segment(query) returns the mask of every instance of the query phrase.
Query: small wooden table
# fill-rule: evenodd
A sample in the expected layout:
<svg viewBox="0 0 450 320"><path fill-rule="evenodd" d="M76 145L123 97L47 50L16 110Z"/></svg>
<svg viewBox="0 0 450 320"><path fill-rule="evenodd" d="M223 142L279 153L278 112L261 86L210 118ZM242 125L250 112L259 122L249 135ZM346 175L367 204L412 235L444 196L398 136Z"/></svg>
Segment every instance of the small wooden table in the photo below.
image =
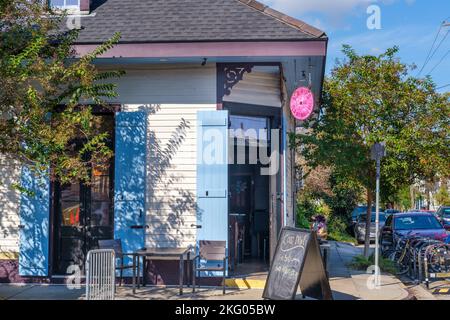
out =
<svg viewBox="0 0 450 320"><path fill-rule="evenodd" d="M143 257L143 266L144 268L143 273L145 270L145 259L154 260L166 260L169 258L175 258L179 259L179 294L183 295L184 261L185 255L189 264L191 261L191 256L192 248L191 246L184 248L169 248L165 247L161 248L148 248L139 250L133 253L133 293L137 292L136 291L136 281L137 283L137 287L140 288L140 258ZM188 277L191 281L190 269L188 267Z"/></svg>

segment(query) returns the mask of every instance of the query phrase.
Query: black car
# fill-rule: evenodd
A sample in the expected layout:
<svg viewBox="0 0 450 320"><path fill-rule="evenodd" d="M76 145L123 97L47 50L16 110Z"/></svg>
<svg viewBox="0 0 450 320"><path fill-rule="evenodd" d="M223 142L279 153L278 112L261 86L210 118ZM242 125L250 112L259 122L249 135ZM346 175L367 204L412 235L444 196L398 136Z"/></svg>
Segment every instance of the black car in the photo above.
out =
<svg viewBox="0 0 450 320"><path fill-rule="evenodd" d="M389 251L395 248L397 242L401 237L410 236L416 236L425 237L441 241L445 241L449 235L434 214L427 212L408 212L406 213L398 213L390 215L386 220L384 227L381 229L380 240L381 253L386 256Z"/></svg>

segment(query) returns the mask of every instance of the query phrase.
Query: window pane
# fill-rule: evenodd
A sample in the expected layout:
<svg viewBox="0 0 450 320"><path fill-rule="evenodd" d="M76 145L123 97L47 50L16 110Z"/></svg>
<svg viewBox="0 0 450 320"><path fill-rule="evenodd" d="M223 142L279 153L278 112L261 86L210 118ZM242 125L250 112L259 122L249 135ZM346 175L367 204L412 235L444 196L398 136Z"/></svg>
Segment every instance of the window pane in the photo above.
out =
<svg viewBox="0 0 450 320"><path fill-rule="evenodd" d="M110 185L110 167L109 163L101 165L94 165L92 169L91 202L91 226L109 226L111 223L111 216L110 218L111 210Z"/></svg>
<svg viewBox="0 0 450 320"><path fill-rule="evenodd" d="M95 201L109 201L110 182L109 175L109 167L105 168L97 167L92 168L92 199Z"/></svg>
<svg viewBox="0 0 450 320"><path fill-rule="evenodd" d="M50 0L50 5L53 7L63 7L64 5L64 0Z"/></svg>
<svg viewBox="0 0 450 320"><path fill-rule="evenodd" d="M230 116L230 127L232 133L231 136L234 137L249 139L250 138L263 140L267 140L268 136L268 122L266 118L258 117L240 116L234 115L236 116Z"/></svg>
<svg viewBox="0 0 450 320"><path fill-rule="evenodd" d="M395 228L399 230L420 229L441 229L442 227L438 221L434 217L430 216L416 215L418 216L397 217L395 221Z"/></svg>
<svg viewBox="0 0 450 320"><path fill-rule="evenodd" d="M79 5L79 0L50 0L50 5L53 7L57 7L61 8L68 7L78 7Z"/></svg>
<svg viewBox="0 0 450 320"><path fill-rule="evenodd" d="M91 204L91 211L92 209L91 218L91 226L109 226L111 222L110 219L110 203L109 201L101 202L97 201L93 201Z"/></svg>
<svg viewBox="0 0 450 320"><path fill-rule="evenodd" d="M80 226L80 186L77 182L76 184L72 184L61 187L61 224L64 226Z"/></svg>

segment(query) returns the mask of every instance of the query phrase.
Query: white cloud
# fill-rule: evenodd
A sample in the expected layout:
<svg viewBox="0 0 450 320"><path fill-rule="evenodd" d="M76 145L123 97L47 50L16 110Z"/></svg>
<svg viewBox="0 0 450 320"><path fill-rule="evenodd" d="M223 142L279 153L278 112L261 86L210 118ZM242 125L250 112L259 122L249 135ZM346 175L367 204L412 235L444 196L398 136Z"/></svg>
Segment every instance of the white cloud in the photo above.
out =
<svg viewBox="0 0 450 320"><path fill-rule="evenodd" d="M307 20L311 23L311 19L306 19L312 14L320 14L325 16L327 22L326 27L334 29L337 28L348 28L346 18L358 15L366 14L366 10L369 5L376 3L383 5L389 5L399 0L260 0L275 9L288 14L294 16ZM416 1L414 0L401 0L410 5Z"/></svg>
<svg viewBox="0 0 450 320"><path fill-rule="evenodd" d="M267 0L268 4L273 6L275 8L287 12L291 12L293 11L297 13L303 14L311 12L318 12L329 15L333 15L351 10L359 6L363 6L373 2L376 0L307 0Z"/></svg>
<svg viewBox="0 0 450 320"><path fill-rule="evenodd" d="M261 0L273 8L304 20L326 31L337 28L347 28L345 18L357 14L365 13L365 8L376 0ZM321 26L314 24L314 19L309 19L309 17L318 14L323 15L327 23L322 23Z"/></svg>
<svg viewBox="0 0 450 320"><path fill-rule="evenodd" d="M334 38L330 46L330 50L340 49L343 44L348 44L362 50L372 50L376 49L380 50L380 46L383 45L383 50L389 47L396 45L400 47L400 49L417 49L423 46L428 46L431 39L434 35L429 33L425 33L418 25L403 25L402 26L390 29L389 30L385 29L373 31L368 31L341 38Z"/></svg>

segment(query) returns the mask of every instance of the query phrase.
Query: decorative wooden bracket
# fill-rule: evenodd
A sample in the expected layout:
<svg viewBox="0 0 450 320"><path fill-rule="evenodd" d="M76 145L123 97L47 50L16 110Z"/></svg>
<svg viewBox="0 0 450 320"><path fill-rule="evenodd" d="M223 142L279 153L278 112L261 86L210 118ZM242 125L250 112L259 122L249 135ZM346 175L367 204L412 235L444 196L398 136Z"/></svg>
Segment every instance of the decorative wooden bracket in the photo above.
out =
<svg viewBox="0 0 450 320"><path fill-rule="evenodd" d="M224 69L224 92L223 90L224 95L230 95L233 87L242 80L245 73L250 73L252 70L253 66L249 64L244 64L246 65L233 65L225 66Z"/></svg>

